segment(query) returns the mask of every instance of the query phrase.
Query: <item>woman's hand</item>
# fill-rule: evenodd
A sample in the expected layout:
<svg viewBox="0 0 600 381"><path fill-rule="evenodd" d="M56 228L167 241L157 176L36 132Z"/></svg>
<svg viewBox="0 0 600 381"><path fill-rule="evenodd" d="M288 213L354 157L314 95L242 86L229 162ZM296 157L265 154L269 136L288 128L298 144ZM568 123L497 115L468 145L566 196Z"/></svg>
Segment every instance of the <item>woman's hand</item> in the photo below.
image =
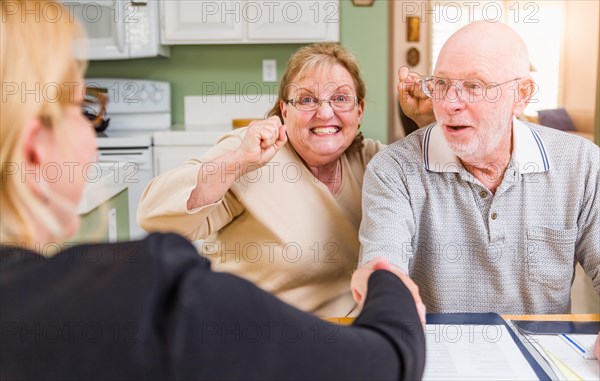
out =
<svg viewBox="0 0 600 381"><path fill-rule="evenodd" d="M426 309L421 299L417 285L410 279L406 273L399 268L389 263L387 259L382 257L378 257L359 268L352 274L351 287L354 299L362 310L365 298L367 294L367 286L370 275L377 270L386 270L391 272L397 276L402 281L412 294L422 324L425 324L426 320Z"/></svg>
<svg viewBox="0 0 600 381"><path fill-rule="evenodd" d="M241 145L235 152L235 156L239 163L245 167L245 172L249 172L257 169L261 167L271 160L281 147L287 142L286 129L285 125L282 125L278 116L273 116L267 119L251 122Z"/></svg>
<svg viewBox="0 0 600 381"><path fill-rule="evenodd" d="M423 127L436 121L435 120L431 99L424 94L421 88L420 77L417 73L410 73L408 67L400 67L398 74L399 83L397 87L398 93L398 98L400 106L405 115L406 115L417 123L419 127Z"/></svg>
<svg viewBox="0 0 600 381"><path fill-rule="evenodd" d="M236 180L245 174L258 169L270 161L282 146L287 142L286 127L281 124L279 117L274 116L267 119L251 122L239 148L233 151L228 152L213 161L212 165L207 169L205 165L201 166L197 175L196 186L191 192L186 204L188 210L193 210L215 202L222 198Z"/></svg>

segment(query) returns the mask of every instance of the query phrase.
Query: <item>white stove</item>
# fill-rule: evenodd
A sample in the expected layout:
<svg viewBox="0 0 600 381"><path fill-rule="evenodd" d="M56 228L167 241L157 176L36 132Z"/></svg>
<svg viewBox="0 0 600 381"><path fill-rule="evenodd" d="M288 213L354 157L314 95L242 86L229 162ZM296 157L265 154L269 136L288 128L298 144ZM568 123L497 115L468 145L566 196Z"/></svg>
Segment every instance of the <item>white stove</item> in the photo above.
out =
<svg viewBox="0 0 600 381"><path fill-rule="evenodd" d="M110 120L108 127L105 131L97 135L98 155L98 162L119 163L125 167L130 175L126 177L129 201L129 226L131 239L140 239L147 233L138 226L136 221L137 207L143 190L155 174L153 151L154 142L153 135L157 132L170 130L171 122L171 94L169 82L129 79L103 78L89 78L85 80L87 86L103 89L108 94L107 115Z"/></svg>
<svg viewBox="0 0 600 381"><path fill-rule="evenodd" d="M121 131L113 131L105 130L106 131L97 134L97 145L99 149L122 148L128 148L149 147L153 145L153 136L155 132L151 130ZM160 131L169 131L167 129Z"/></svg>

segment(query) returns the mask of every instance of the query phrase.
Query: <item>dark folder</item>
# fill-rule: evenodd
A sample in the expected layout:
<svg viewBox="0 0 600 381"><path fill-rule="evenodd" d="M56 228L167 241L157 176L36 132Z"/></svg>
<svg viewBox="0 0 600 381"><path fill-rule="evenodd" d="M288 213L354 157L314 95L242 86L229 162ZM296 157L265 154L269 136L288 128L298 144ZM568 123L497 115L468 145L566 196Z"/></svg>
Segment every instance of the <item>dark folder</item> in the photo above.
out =
<svg viewBox="0 0 600 381"><path fill-rule="evenodd" d="M536 321L514 320L511 322L519 329L525 333L530 334L597 334L600 330L600 321L588 322L556 321Z"/></svg>

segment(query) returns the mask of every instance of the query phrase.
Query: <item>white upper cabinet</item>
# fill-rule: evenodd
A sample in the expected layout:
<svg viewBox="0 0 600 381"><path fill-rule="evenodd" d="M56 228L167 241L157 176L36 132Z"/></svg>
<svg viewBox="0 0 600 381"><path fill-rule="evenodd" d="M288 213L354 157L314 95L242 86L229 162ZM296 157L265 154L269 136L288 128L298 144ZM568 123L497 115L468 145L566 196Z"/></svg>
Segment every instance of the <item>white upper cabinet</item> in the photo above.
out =
<svg viewBox="0 0 600 381"><path fill-rule="evenodd" d="M247 39L258 42L307 42L330 41L339 41L339 1L316 1L310 0L288 1L266 1L250 1L246 4L256 4L256 11L248 14L247 25Z"/></svg>
<svg viewBox="0 0 600 381"><path fill-rule="evenodd" d="M301 43L327 41L339 41L339 0L161 0L161 13L162 43L167 45L182 44L229 44L252 43Z"/></svg>
<svg viewBox="0 0 600 381"><path fill-rule="evenodd" d="M161 13L162 43L167 44L224 43L228 41L241 41L244 34L244 27L239 14L235 14L235 9L241 9L242 0L163 0L161 4Z"/></svg>

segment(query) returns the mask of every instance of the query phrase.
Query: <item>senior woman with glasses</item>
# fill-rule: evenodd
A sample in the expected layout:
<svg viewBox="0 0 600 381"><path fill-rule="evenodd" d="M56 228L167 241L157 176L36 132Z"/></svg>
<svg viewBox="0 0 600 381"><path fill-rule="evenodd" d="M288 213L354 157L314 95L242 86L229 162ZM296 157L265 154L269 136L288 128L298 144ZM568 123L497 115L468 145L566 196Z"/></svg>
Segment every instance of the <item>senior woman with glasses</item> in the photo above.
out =
<svg viewBox="0 0 600 381"><path fill-rule="evenodd" d="M49 1L17 0L0 2L0 80L2 87L0 190L0 324L2 328L2 354L0 358L0 380L83 380L322 379L420 379L424 368L424 336L411 295L417 290L405 287L400 279L387 271L376 271L369 281L369 297L352 327L335 326L283 303L271 295L233 275L211 272L208 260L199 256L187 239L171 234L152 234L142 241L107 244L76 245L66 240L78 229L79 220L76 209L85 185L85 174L77 169L94 160L96 152L93 124L102 122L89 114L82 77L84 65L73 58L71 50L78 30L61 4ZM48 18L36 11L56 11L65 16ZM372 270L386 270L390 264L383 259ZM46 168L60 168L66 175L57 177ZM32 89L55 89L44 93L32 93ZM50 254L48 247L58 248Z"/></svg>
<svg viewBox="0 0 600 381"><path fill-rule="evenodd" d="M365 87L355 56L337 43L321 43L300 48L290 59L280 84L278 99L266 120L251 123L248 127L229 133L211 151L199 158L191 158L182 166L155 178L144 191L138 212L139 224L148 231L175 231L193 240L204 239L204 254L210 258L215 269L240 275L295 306L322 316L346 316L356 307L349 289L350 277L358 262L359 243L357 237L361 216L361 190L366 164L381 147L380 143L364 138L358 131L364 112Z"/></svg>

